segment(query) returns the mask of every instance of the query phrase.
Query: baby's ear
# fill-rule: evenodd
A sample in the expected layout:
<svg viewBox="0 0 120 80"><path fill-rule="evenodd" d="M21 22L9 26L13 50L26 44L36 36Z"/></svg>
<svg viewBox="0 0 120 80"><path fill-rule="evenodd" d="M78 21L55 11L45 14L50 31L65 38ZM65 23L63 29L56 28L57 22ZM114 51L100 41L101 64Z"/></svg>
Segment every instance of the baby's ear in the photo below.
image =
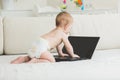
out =
<svg viewBox="0 0 120 80"><path fill-rule="evenodd" d="M61 24L65 26L67 25L67 21L63 19L62 21L61 19Z"/></svg>

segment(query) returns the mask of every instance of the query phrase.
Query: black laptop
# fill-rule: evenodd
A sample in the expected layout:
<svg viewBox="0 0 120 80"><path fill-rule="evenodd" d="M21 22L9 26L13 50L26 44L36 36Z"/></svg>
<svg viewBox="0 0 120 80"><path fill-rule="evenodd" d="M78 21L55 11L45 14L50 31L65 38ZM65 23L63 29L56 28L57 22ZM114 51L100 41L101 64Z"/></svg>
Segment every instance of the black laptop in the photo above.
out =
<svg viewBox="0 0 120 80"><path fill-rule="evenodd" d="M69 36L68 38L73 48L75 54L79 55L81 57L79 58L75 58L77 57L73 58L69 56L61 57L57 55L54 56L56 61L56 62L63 61L73 61L82 60L91 59L93 54L98 42L100 37L93 37L79 36ZM67 50L65 49L65 45L62 50L63 50L64 53L68 54Z"/></svg>

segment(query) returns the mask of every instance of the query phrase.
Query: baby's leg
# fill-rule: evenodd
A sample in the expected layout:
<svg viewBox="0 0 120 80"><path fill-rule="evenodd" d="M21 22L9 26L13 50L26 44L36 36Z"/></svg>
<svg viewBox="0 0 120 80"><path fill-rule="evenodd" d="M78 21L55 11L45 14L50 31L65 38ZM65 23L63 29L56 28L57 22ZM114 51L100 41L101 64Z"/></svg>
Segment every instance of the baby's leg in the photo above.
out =
<svg viewBox="0 0 120 80"><path fill-rule="evenodd" d="M51 53L47 51L46 51L41 54L40 59L44 60L48 60L50 62L55 62L55 59Z"/></svg>
<svg viewBox="0 0 120 80"><path fill-rule="evenodd" d="M39 63L46 62L50 62L50 61L43 59L32 58L29 62L26 63Z"/></svg>
<svg viewBox="0 0 120 80"><path fill-rule="evenodd" d="M33 58L27 63L33 63L46 62L55 62L55 60L51 53L47 51L43 53L42 53L39 59L35 58Z"/></svg>
<svg viewBox="0 0 120 80"><path fill-rule="evenodd" d="M27 62L31 59L30 58L29 56L21 56L15 59L16 60L11 61L11 64L17 64Z"/></svg>

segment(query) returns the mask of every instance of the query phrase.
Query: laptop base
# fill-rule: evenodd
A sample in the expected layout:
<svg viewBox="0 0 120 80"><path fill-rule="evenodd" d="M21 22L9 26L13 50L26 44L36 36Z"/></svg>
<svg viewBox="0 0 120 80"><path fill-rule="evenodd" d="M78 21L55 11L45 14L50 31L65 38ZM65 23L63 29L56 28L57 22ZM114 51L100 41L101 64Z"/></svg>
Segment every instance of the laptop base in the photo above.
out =
<svg viewBox="0 0 120 80"><path fill-rule="evenodd" d="M55 57L54 55L54 57L56 61L56 62L67 61L75 61L82 60L86 60L88 58L78 58L76 57L72 58L69 56L61 57L56 55Z"/></svg>

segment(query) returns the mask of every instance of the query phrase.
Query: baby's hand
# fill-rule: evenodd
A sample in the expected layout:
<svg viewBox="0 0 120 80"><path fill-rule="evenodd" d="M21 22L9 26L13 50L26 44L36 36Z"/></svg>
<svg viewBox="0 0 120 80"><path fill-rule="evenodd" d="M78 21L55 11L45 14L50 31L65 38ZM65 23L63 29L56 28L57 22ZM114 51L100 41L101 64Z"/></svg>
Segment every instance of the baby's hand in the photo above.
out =
<svg viewBox="0 0 120 80"><path fill-rule="evenodd" d="M75 58L74 57L80 58L81 57L76 54L75 54L71 57Z"/></svg>

